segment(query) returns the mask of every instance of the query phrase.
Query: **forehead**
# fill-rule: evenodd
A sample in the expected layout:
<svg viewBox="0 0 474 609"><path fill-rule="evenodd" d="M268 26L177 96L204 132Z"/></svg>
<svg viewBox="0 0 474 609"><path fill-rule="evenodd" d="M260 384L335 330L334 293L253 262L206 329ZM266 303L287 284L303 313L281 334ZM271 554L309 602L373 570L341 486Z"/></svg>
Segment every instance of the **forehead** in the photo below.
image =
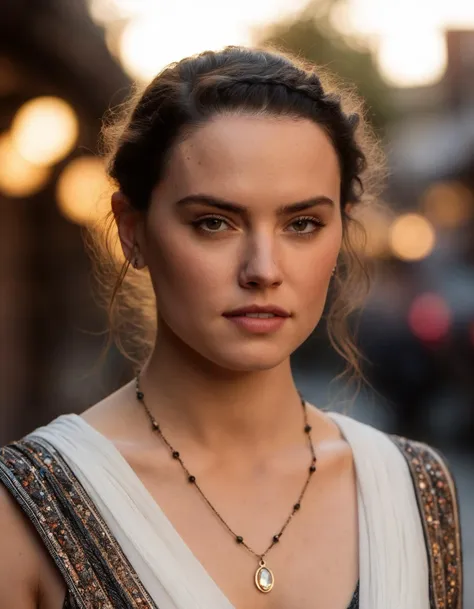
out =
<svg viewBox="0 0 474 609"><path fill-rule="evenodd" d="M335 149L323 128L308 119L296 119L284 117L241 115L220 115L194 130L188 137L175 146L171 153L165 182L174 190L177 197L192 193L221 194L234 201L271 200L287 203L316 195L324 195L339 201L340 174L338 161Z"/></svg>

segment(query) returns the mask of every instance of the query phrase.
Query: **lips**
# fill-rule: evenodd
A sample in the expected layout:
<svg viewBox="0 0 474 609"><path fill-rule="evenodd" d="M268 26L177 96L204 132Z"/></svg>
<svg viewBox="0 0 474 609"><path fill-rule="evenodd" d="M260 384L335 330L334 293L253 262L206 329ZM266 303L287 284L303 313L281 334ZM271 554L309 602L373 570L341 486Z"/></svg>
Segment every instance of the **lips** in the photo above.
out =
<svg viewBox="0 0 474 609"><path fill-rule="evenodd" d="M250 305L248 306L240 307L232 310L228 312L224 313L224 316L229 317L245 316L248 314L254 315L255 314L270 314L277 317L290 317L290 313L284 309L275 305L257 306L259 305Z"/></svg>
<svg viewBox="0 0 474 609"><path fill-rule="evenodd" d="M246 334L263 335L269 336L275 333L283 327L290 316L287 312L277 307L265 307L263 312L262 307L258 307L256 311L250 307L247 307L235 310L225 316L228 321L233 324ZM276 314L283 313L283 315Z"/></svg>

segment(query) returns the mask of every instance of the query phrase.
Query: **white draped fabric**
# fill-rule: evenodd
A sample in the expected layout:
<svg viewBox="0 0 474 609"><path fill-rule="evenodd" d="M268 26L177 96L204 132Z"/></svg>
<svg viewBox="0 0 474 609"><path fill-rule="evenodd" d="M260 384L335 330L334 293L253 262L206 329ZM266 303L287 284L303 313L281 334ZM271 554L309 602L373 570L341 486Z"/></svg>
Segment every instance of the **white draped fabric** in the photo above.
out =
<svg viewBox="0 0 474 609"><path fill-rule="evenodd" d="M59 417L46 426L36 429L28 438L42 437L62 455L93 501L150 595L161 609L235 609L180 536L133 470L114 445L78 415L68 414ZM403 456L387 436L374 428L337 413L329 413L352 448L357 476L359 520L360 609L430 609L427 552L411 476Z"/></svg>

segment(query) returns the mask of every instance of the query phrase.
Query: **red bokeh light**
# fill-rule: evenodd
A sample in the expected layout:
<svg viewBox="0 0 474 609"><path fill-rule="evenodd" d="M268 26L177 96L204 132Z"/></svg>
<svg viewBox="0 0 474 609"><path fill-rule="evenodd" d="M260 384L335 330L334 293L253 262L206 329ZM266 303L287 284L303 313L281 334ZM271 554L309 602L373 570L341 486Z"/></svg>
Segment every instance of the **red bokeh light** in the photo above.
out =
<svg viewBox="0 0 474 609"><path fill-rule="evenodd" d="M421 340L428 342L437 342L443 339L449 332L451 324L451 312L445 300L437 294L433 293L423 293L416 297L412 303L408 315L408 320L409 326L414 335Z"/></svg>

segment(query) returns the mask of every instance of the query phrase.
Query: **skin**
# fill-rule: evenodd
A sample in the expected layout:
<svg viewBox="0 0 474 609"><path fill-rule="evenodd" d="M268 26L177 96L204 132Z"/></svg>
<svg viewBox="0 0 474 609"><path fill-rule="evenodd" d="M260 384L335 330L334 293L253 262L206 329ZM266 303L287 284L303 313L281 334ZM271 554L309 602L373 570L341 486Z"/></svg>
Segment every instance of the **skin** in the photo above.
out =
<svg viewBox="0 0 474 609"><path fill-rule="evenodd" d="M148 267L157 299L158 332L153 352L140 374L146 402L171 444L178 449L209 499L231 527L254 549L262 552L287 517L303 485L311 458L303 430L303 416L290 365L290 356L320 322L331 277L341 246L340 171L336 153L325 132L309 120L228 114L209 121L174 147L163 179L155 186L147 214L135 213L122 193L114 193L112 204L125 257L132 259L137 255L140 268ZM307 405L318 463L301 508L266 559L276 576L275 589L268 596L258 592L252 582L258 560L235 543L191 485L183 484L181 471L151 427L130 383L83 413L83 418L116 445L193 552L236 609L251 608L346 609L358 578L358 547L356 481L351 450L332 420L312 404ZM31 590L30 599L14 598L8 606L61 608L65 591L61 578L8 499L0 496L1 504L8 506L5 527L14 524L23 534L20 552L29 565L23 590ZM278 305L292 314L276 333L249 334L224 317L223 312L252 303ZM177 201L200 193L244 207L242 212L223 210L197 199L185 205ZM328 202L280 214L279 207L323 197ZM0 595L17 570L20 560L0 577Z"/></svg>

